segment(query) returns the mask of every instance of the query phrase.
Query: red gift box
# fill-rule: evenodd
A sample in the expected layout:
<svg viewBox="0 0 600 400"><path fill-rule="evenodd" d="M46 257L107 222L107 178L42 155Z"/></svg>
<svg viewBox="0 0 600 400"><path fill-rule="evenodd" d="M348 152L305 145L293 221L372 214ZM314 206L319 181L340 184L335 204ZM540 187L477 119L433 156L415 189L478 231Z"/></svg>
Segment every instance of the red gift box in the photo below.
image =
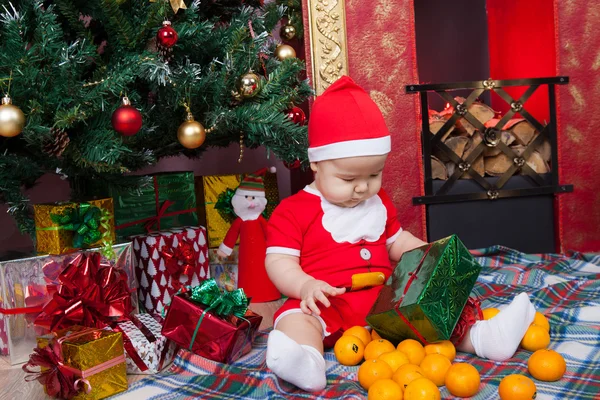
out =
<svg viewBox="0 0 600 400"><path fill-rule="evenodd" d="M182 286L190 285L195 286L205 279L210 278L206 229L202 227L185 227L158 232L132 237L134 254L136 261L136 273L139 284L139 298L147 313L155 314L161 314L165 305L170 304L172 298Z"/></svg>
<svg viewBox="0 0 600 400"><path fill-rule="evenodd" d="M177 343L184 348L200 356L222 363L230 363L238 359L250 351L257 331L262 321L262 317L248 309L243 318L232 316L219 317L210 311L204 312L208 306L191 300L188 292L175 296L169 308L162 332L164 336Z"/></svg>

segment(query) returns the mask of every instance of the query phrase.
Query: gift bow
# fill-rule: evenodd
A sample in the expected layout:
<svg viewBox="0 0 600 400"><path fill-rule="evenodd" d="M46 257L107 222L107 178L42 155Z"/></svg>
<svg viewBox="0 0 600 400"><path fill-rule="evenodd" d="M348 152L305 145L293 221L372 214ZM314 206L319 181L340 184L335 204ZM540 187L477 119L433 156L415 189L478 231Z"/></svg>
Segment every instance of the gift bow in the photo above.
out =
<svg viewBox="0 0 600 400"><path fill-rule="evenodd" d="M160 254L165 261L165 265L173 279L172 278L173 285L180 285L179 281L180 275L190 276L194 273L198 266L198 262L199 252L194 249L194 244L186 238L179 242L178 246L176 247L163 246L160 252ZM179 289L177 286L175 289Z"/></svg>
<svg viewBox="0 0 600 400"><path fill-rule="evenodd" d="M58 278L59 285L51 300L44 307L42 313L35 319L35 325L44 327L52 331L76 324L88 327L103 328L110 325L112 321L121 319L129 315L133 309L126 274L122 271L112 266L100 266L100 253L94 252L90 254L79 254L73 259L69 261L67 266Z"/></svg>
<svg viewBox="0 0 600 400"><path fill-rule="evenodd" d="M68 230L74 232L73 243L73 248L81 248L84 246L88 246L100 240L102 237L100 230L101 224L102 212L99 208L88 203L81 203L77 206L66 210L64 214L60 215L56 214L51 214L50 216L53 223L58 225L58 229Z"/></svg>

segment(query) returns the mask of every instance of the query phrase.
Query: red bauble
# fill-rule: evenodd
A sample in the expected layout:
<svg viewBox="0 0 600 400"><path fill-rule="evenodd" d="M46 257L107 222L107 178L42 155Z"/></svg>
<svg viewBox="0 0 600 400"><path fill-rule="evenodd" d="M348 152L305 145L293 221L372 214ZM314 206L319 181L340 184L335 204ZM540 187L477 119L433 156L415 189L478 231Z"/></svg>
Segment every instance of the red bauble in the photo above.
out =
<svg viewBox="0 0 600 400"><path fill-rule="evenodd" d="M164 21L162 27L158 30L157 35L157 41L159 45L165 48L170 48L175 45L178 39L178 34L172 26L170 21Z"/></svg>
<svg viewBox="0 0 600 400"><path fill-rule="evenodd" d="M304 111L300 108L295 106L291 108L291 109L287 111L287 115L290 120L296 124L300 125L304 125L306 118Z"/></svg>
<svg viewBox="0 0 600 400"><path fill-rule="evenodd" d="M284 163L285 167L291 170L300 168L301 164L299 160L295 160L295 161L291 163L285 162Z"/></svg>
<svg viewBox="0 0 600 400"><path fill-rule="evenodd" d="M128 99L124 96L123 103L112 115L112 126L117 132L124 136L131 136L136 134L142 127L142 116L140 112L132 106L130 104Z"/></svg>

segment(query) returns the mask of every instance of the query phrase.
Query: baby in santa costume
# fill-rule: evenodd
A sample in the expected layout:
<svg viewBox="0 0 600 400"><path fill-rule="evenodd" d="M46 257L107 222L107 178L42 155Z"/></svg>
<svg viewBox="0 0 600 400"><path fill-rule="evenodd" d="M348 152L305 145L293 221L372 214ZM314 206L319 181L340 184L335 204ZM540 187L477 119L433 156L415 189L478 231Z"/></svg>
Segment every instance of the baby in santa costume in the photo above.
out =
<svg viewBox="0 0 600 400"><path fill-rule="evenodd" d="M391 149L391 139L382 114L366 92L347 77L342 77L315 100L308 128L309 141L308 156L315 179L305 189L281 202L268 222L266 267L268 275L279 291L290 298L275 314L274 330L269 334L266 359L267 365L277 376L307 391L320 391L326 386L326 373L323 349L330 346L347 329L355 325L366 326L366 317L382 287L403 253L426 243L401 228L393 203L381 187L382 175L387 156ZM495 360L508 359L515 351L527 328L533 320L535 311L526 294L521 294L503 311L489 321L477 321L465 335L457 349Z"/></svg>

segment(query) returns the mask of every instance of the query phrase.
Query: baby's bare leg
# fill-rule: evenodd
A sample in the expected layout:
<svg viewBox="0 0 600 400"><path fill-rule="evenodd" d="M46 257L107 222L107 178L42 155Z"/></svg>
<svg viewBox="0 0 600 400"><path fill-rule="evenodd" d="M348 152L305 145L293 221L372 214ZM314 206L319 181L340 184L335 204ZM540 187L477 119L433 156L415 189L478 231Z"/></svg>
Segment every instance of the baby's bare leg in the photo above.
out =
<svg viewBox="0 0 600 400"><path fill-rule="evenodd" d="M325 361L323 357L323 333L321 323L315 317L302 313L295 313L287 315L279 320L275 329L269 335L266 358L267 366L280 378L293 384L306 391L320 391L326 387L326 374Z"/></svg>

